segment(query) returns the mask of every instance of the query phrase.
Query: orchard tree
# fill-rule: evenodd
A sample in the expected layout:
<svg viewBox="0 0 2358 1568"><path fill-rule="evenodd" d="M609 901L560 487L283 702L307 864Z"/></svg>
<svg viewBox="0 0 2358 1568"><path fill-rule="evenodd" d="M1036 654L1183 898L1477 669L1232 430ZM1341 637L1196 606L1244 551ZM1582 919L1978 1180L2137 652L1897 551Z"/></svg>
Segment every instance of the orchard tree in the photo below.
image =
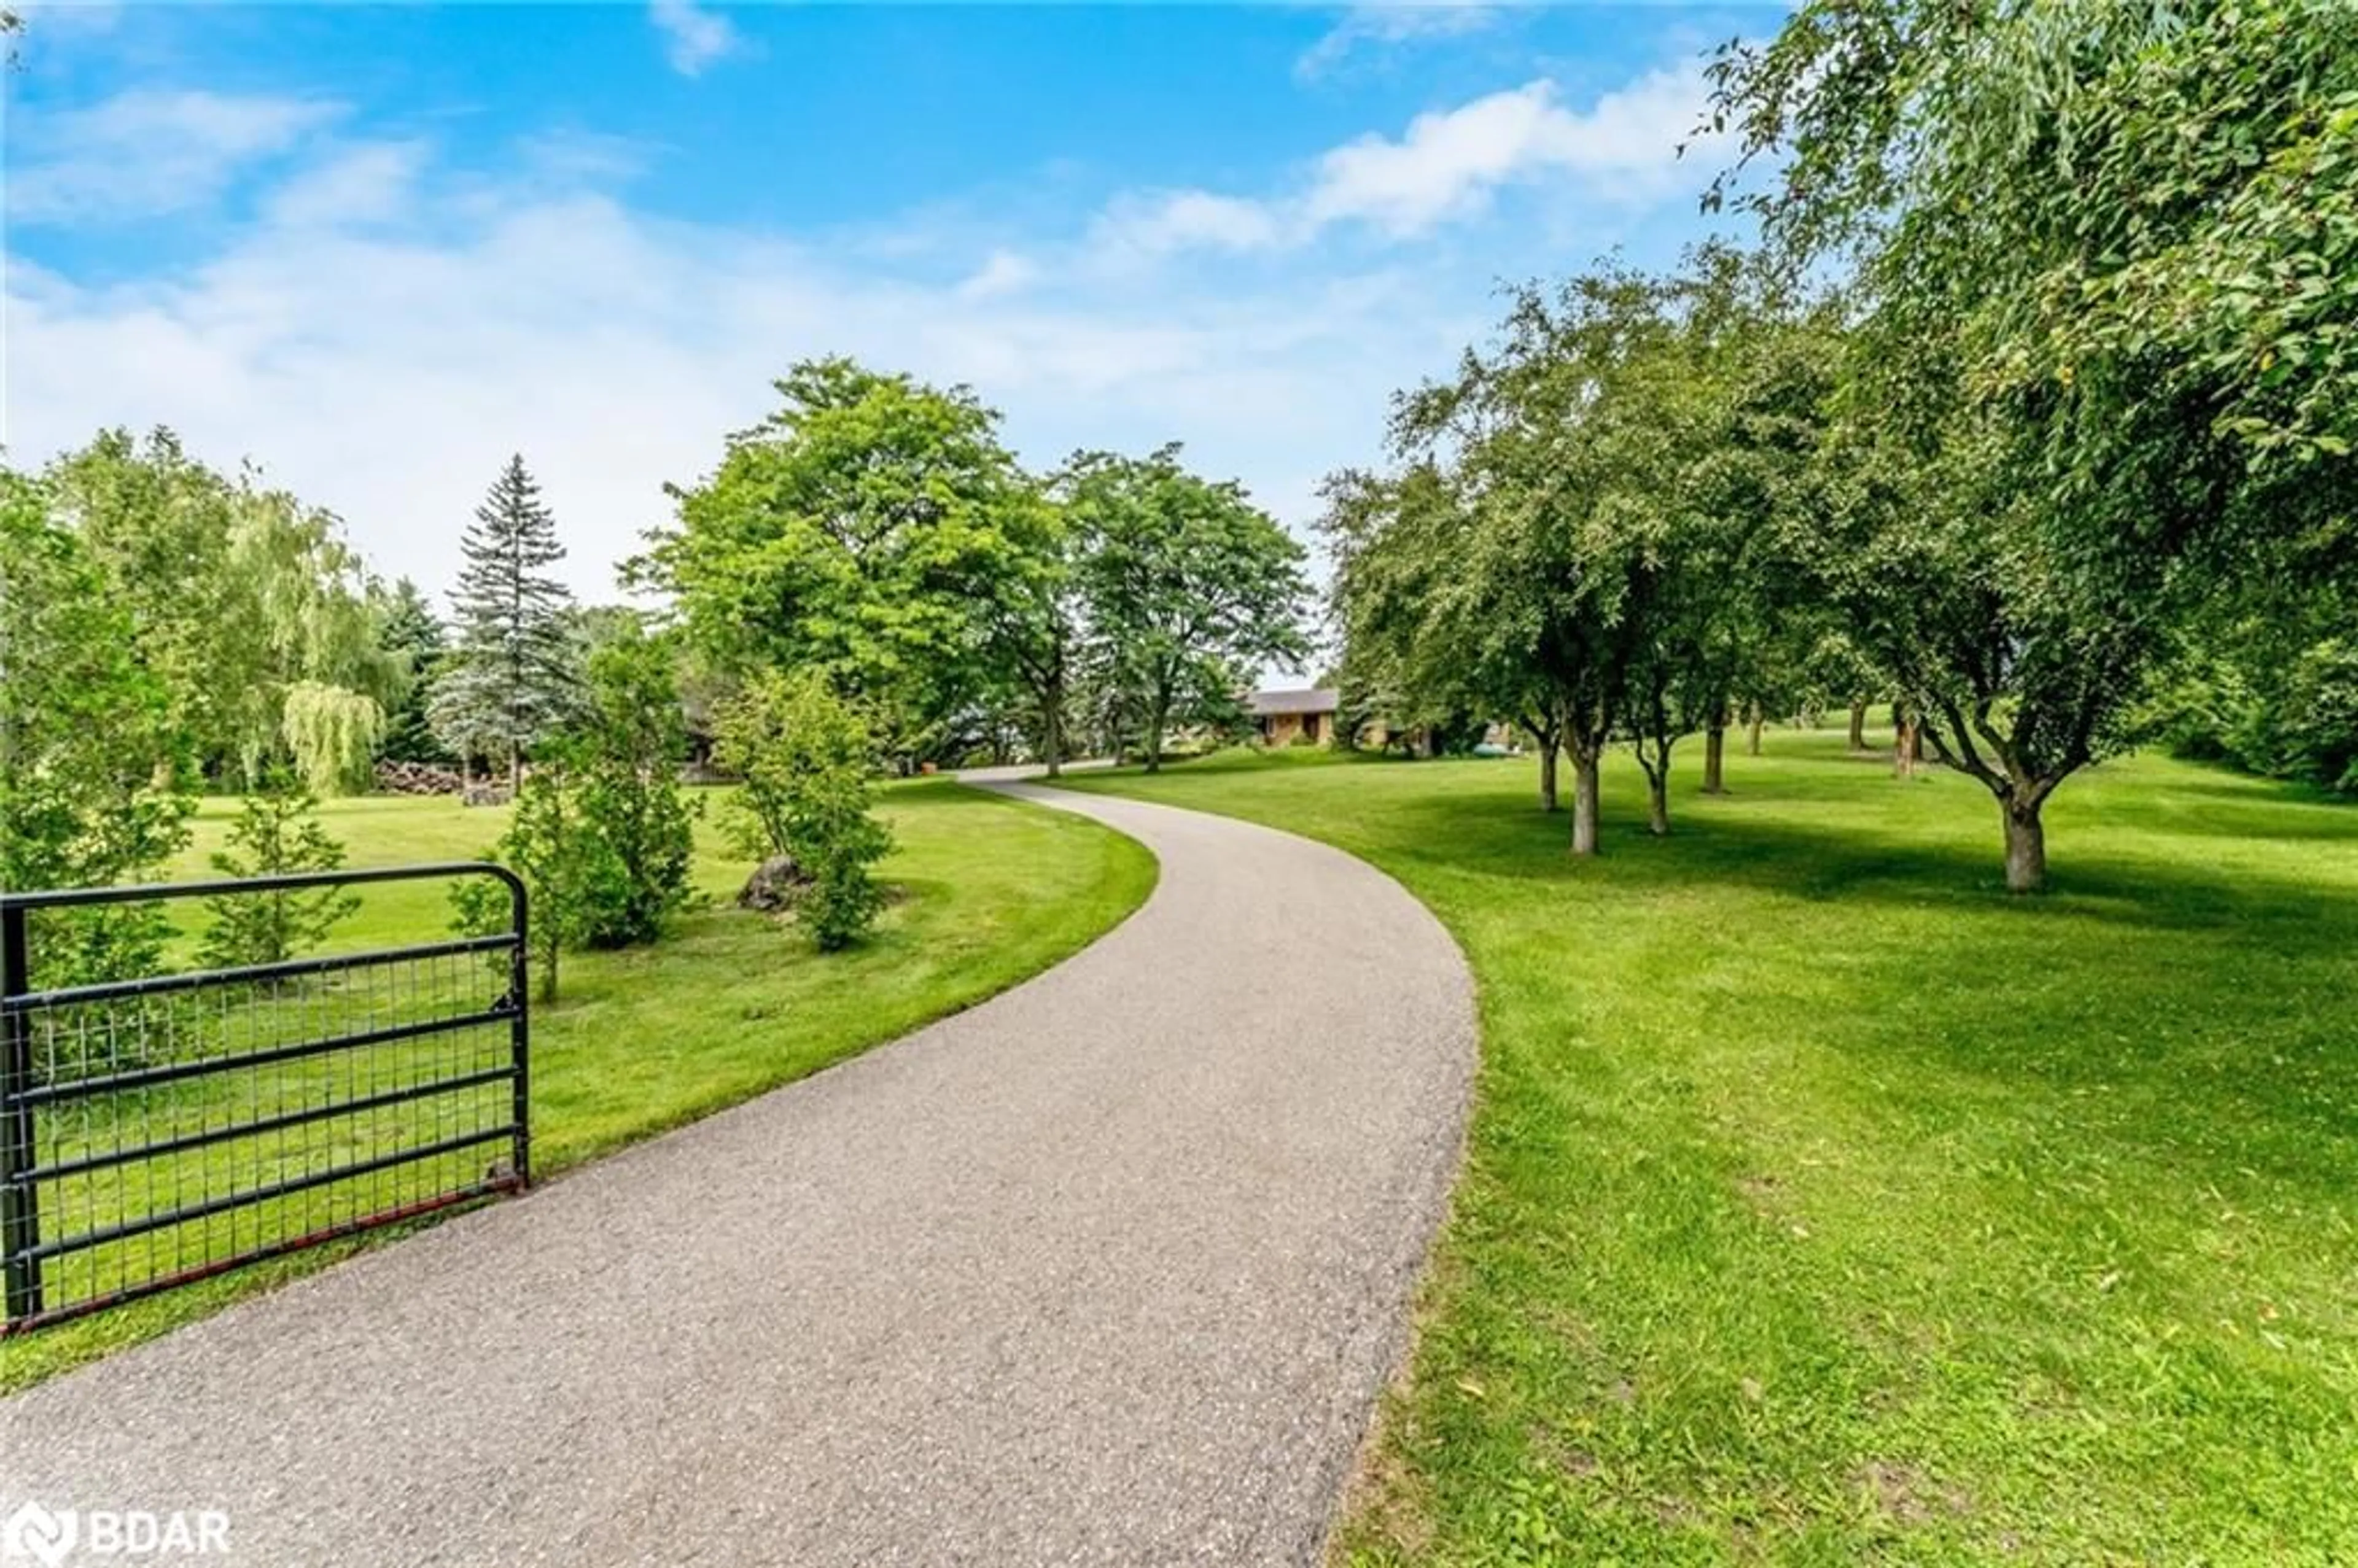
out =
<svg viewBox="0 0 2358 1568"><path fill-rule="evenodd" d="M1234 481L1207 481L1181 467L1177 445L1169 445L1142 460L1099 452L1076 455L1055 485L1078 541L1077 585L1095 657L1108 684L1129 696L1140 719L1146 771L1158 771L1164 735L1174 719L1216 719L1235 713L1237 688L1258 665L1272 663L1297 667L1310 651L1301 620L1307 591L1303 548Z"/></svg>
<svg viewBox="0 0 2358 1568"><path fill-rule="evenodd" d="M1854 548L1834 582L1879 612L1865 628L1942 758L1985 784L2002 808L2009 889L2045 885L2044 803L2069 775L2134 739L2136 713L2179 627L2215 599L2265 577L2321 573L2351 559L2358 412L2358 10L2337 0L2214 0L2179 7L2115 0L2052 6L1958 5L1950 0L1809 0L1770 42L1730 45L1716 62L1713 118L1780 167L1758 193L1729 178L1719 194L1751 204L1790 259L1855 258L1862 307L1827 516ZM1880 573L1882 600L1857 577Z"/></svg>
<svg viewBox="0 0 2358 1568"><path fill-rule="evenodd" d="M1400 600L1406 639L1423 643L1423 668L1453 663L1484 679L1527 681L1555 715L1574 771L1572 853L1587 856L1599 850L1598 776L1606 746L1626 716L1632 674L1645 655L1659 582L1648 537L1662 525L1658 505L1645 497L1665 479L1665 433L1650 427L1645 388L1658 385L1671 329L1653 279L1610 268L1547 291L1533 286L1515 291L1498 340L1487 352L1468 351L1455 376L1401 397L1393 415L1392 448L1406 466L1428 466L1456 505L1431 508L1417 525L1381 547L1407 553L1436 592L1421 604L1412 591Z"/></svg>
<svg viewBox="0 0 2358 1568"><path fill-rule="evenodd" d="M429 697L428 720L442 743L463 759L479 755L505 760L511 788L520 788L525 754L534 744L555 732L575 709L581 671L571 621L571 594L547 569L565 557L553 517L519 454L500 473L462 540L463 568L451 598L456 618L453 641Z"/></svg>
<svg viewBox="0 0 2358 1568"><path fill-rule="evenodd" d="M1345 646L1346 689L1387 710L1388 728L1439 728L1467 710L1509 717L1532 735L1540 756L1540 807L1558 810L1558 761L1564 742L1561 697L1518 636L1502 634L1483 595L1491 582L1467 571L1457 552L1478 524L1466 498L1433 460L1424 459L1390 476L1347 469L1329 477L1321 490L1326 504L1320 527L1335 567L1330 606Z"/></svg>

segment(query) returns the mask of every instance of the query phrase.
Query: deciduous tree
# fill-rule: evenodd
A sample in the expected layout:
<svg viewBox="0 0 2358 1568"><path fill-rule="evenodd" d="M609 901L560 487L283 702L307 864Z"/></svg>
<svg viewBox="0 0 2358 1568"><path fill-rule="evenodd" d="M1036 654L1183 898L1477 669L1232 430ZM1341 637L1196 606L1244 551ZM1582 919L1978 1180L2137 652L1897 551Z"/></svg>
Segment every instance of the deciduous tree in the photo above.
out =
<svg viewBox="0 0 2358 1568"><path fill-rule="evenodd" d="M2345 329L2358 298L2358 11L2334 0L2244 0L2168 7L2121 0L2041 6L1959 5L1945 0L1810 0L1767 45L1733 44L1718 61L1714 117L1781 168L1750 200L1793 257L1855 256L1863 310L1846 395L1850 425L1829 514L1852 545L1844 583L1937 752L1989 788L2002 808L2009 888L2031 892L2046 881L2043 803L2071 773L2129 741L2152 675L2189 612L2258 571L2317 570L2351 552L2358 351ZM1879 600L1855 579L1864 571L1882 579Z"/></svg>
<svg viewBox="0 0 2358 1568"><path fill-rule="evenodd" d="M104 567L77 533L53 514L54 498L44 482L0 470L0 886L14 890L100 886L152 879L186 841L192 798L157 783L179 779L185 738L168 684L137 657L133 611L112 589ZM40 913L28 925L33 972L46 986L103 980L142 972L157 961L169 930L154 906L135 904Z"/></svg>
<svg viewBox="0 0 2358 1568"><path fill-rule="evenodd" d="M775 384L782 406L752 428L732 436L715 473L691 489L674 489L677 521L650 533L650 549L629 568L633 580L670 594L696 643L735 671L817 668L887 727L886 746L904 758L927 754L947 721L990 681L988 618L1044 546L1045 516L996 433L1000 416L963 386L943 389L835 358L803 362Z"/></svg>
<svg viewBox="0 0 2358 1568"><path fill-rule="evenodd" d="M1307 589L1301 546L1233 481L1209 481L1184 470L1174 444L1140 460L1102 452L1079 454L1059 474L1055 488L1078 539L1077 579L1092 651L1106 682L1127 695L1141 720L1146 769L1158 770L1163 741L1174 719L1216 720L1235 712L1237 690L1265 663L1298 667L1310 650L1301 622Z"/></svg>
<svg viewBox="0 0 2358 1568"><path fill-rule="evenodd" d="M358 895L345 887L330 886L222 893L205 900L212 920L199 949L207 967L228 968L278 963L319 946L361 903ZM329 835L318 816L318 802L306 784L282 765L274 765L243 802L239 816L228 830L225 848L209 857L213 870L231 879L263 878L335 871L344 864L344 846Z"/></svg>

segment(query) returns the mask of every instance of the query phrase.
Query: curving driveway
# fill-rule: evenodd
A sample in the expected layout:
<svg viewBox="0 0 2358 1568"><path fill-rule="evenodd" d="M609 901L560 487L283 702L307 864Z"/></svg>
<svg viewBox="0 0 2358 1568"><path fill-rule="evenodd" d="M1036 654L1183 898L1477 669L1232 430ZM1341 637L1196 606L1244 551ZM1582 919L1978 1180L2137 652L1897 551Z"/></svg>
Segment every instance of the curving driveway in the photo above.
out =
<svg viewBox="0 0 2358 1568"><path fill-rule="evenodd" d="M465 1217L0 1403L0 1506L227 1509L233 1563L566 1564L1305 1563L1316 1557L1340 1484L1404 1336L1408 1296L1455 1166L1475 1050L1470 979L1451 941L1396 883L1340 852L1271 830L1163 806L1000 784L1129 832L1161 859L1161 884L1131 919L1072 960L998 999L788 1088L604 1160L525 1199Z"/></svg>

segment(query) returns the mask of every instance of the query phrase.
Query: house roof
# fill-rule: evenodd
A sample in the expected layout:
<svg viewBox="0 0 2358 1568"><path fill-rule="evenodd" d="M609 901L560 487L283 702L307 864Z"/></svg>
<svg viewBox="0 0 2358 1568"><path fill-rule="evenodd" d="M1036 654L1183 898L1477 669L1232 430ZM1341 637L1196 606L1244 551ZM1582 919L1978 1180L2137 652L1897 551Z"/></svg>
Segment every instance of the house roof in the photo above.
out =
<svg viewBox="0 0 2358 1568"><path fill-rule="evenodd" d="M1339 692L1331 688L1310 688L1306 689L1255 691L1247 699L1247 710L1256 717L1280 715L1301 715L1335 712L1339 707Z"/></svg>

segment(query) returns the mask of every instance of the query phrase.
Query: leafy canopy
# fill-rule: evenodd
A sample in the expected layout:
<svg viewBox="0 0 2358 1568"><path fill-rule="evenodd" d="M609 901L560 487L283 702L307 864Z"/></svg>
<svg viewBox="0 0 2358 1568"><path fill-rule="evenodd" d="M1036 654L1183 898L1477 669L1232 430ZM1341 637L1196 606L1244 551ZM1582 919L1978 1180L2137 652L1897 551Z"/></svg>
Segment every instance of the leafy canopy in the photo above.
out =
<svg viewBox="0 0 2358 1568"><path fill-rule="evenodd" d="M1000 416L963 386L942 389L831 357L801 362L775 384L783 406L752 428L731 437L719 470L697 487L673 490L677 521L650 533L650 550L630 567L634 580L669 592L696 643L739 671L765 667L818 669L885 720L895 750L919 752L982 677L989 611L1027 576L1026 561L1043 546L1046 518L996 433Z"/></svg>

